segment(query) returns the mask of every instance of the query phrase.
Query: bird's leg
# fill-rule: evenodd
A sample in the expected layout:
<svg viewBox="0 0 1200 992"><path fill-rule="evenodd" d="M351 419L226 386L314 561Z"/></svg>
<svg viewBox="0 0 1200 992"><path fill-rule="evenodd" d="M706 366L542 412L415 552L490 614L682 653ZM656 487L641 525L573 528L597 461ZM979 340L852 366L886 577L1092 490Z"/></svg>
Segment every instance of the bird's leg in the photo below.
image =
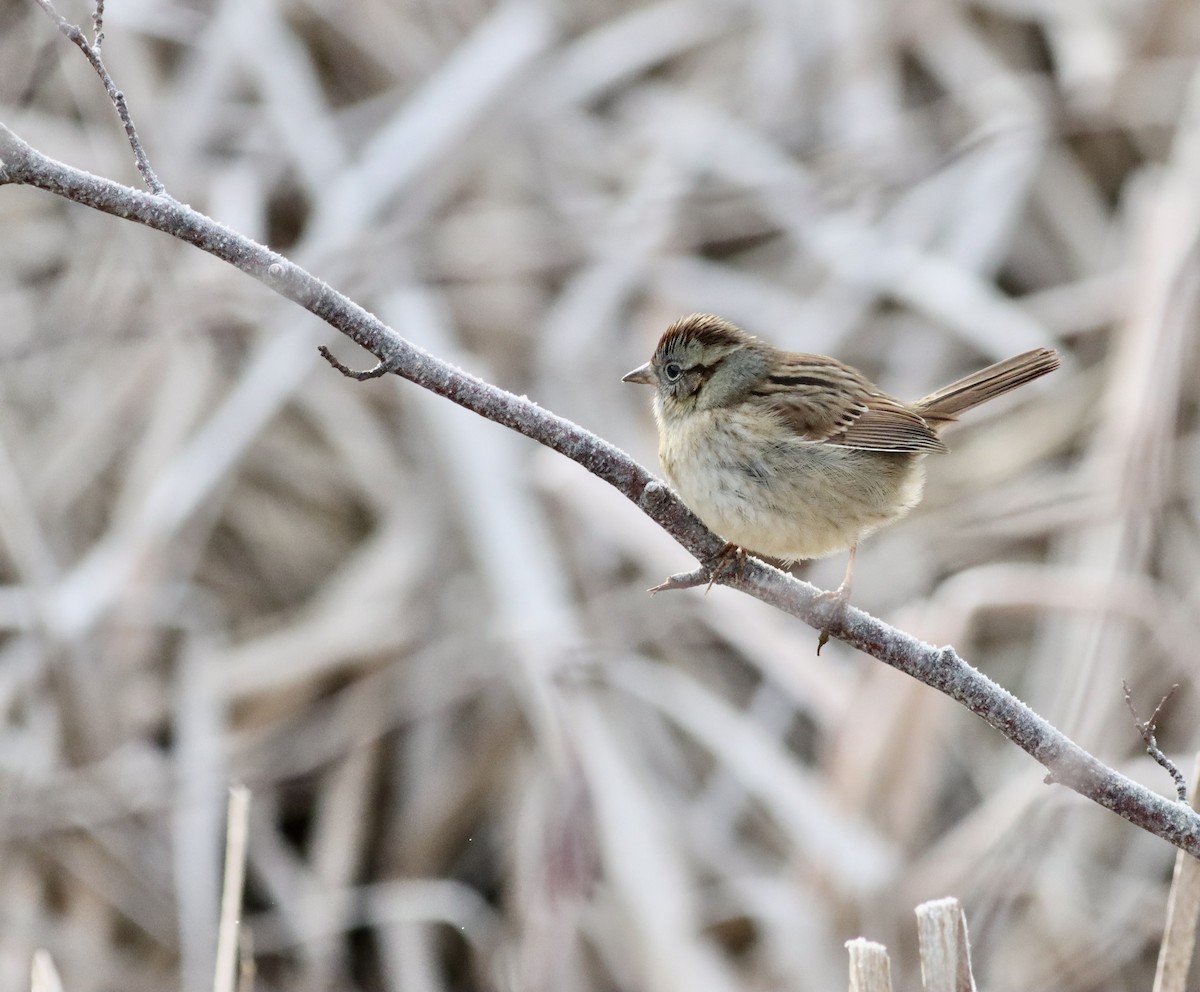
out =
<svg viewBox="0 0 1200 992"><path fill-rule="evenodd" d="M714 557L708 564L711 569L711 576L705 593L710 590L718 577L725 571L730 568L734 577L739 578L744 574L747 556L745 549L731 542L726 542Z"/></svg>
<svg viewBox="0 0 1200 992"><path fill-rule="evenodd" d="M848 556L847 567L843 579L836 590L832 594L843 606L848 603L852 585L857 549L857 543L851 547Z"/></svg>
<svg viewBox="0 0 1200 992"><path fill-rule="evenodd" d="M734 575L740 577L744 572L747 554L743 548L731 542L727 542L716 554L699 568L692 572L673 575L648 591L653 594L663 591L684 589L706 584L706 593L723 573L732 567Z"/></svg>
<svg viewBox="0 0 1200 992"><path fill-rule="evenodd" d="M821 649L829 640L829 623L838 618L843 614L848 604L850 595L857 549L857 545L853 545L850 550L845 575L836 590L823 592L819 598L826 601L832 601L834 604L830 619L820 632L817 650L818 656Z"/></svg>

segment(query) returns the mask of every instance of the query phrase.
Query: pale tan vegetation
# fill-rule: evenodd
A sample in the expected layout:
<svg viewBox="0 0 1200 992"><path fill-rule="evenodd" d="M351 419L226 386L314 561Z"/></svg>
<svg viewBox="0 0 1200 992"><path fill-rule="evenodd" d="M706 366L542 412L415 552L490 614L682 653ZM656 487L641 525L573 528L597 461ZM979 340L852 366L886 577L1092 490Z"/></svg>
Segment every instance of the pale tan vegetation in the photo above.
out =
<svg viewBox="0 0 1200 992"><path fill-rule="evenodd" d="M818 659L812 630L731 589L646 597L645 587L691 562L637 509L569 461L393 377L356 385L315 355L324 340L348 363L370 364L308 314L192 247L33 190L0 187L0 988L27 987L31 960L71 992L209 987L215 954L226 785L252 788L244 929L260 989L826 989L846 986L845 940L861 935L888 944L896 988L917 988L913 905L953 893L970 919L975 977L987 989L1149 989L1174 849L1043 779L1040 767L941 695L833 642ZM984 362L1047 343L1065 352L1065 369L949 433L920 510L861 549L854 602L930 642L949 644L1111 765L1169 795L1124 707L1122 677L1146 713L1174 681L1184 685L1160 718L1159 741L1176 758L1196 748L1194 674L1200 642L1200 372L1195 344L1200 177L1200 15L1193 3L696 0L217 2L115 5L106 13L105 59L128 99L155 170L173 196L290 255L418 343L654 462L646 395L620 382L674 316L714 310L787 348L835 354L912 399ZM73 165L136 184L129 150L103 88L32 0L0 0L0 118L33 145ZM801 568L819 586L837 584L843 559Z"/></svg>

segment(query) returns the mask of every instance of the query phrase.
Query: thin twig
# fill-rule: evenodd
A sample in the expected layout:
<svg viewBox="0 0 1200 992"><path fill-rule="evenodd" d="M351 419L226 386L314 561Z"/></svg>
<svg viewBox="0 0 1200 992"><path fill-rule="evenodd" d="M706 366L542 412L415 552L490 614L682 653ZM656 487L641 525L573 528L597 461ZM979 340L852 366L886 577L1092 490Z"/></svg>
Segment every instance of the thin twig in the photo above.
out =
<svg viewBox="0 0 1200 992"><path fill-rule="evenodd" d="M1172 685L1161 699L1148 720L1144 721L1140 720L1132 700L1131 691L1127 681L1122 679L1125 700L1134 720L1134 723L1146 745L1146 751L1155 761L1169 773L1174 781L1179 802L1188 804L1187 784L1185 778L1174 764L1158 746L1156 738L1157 720L1165 705L1179 687L1178 683Z"/></svg>
<svg viewBox="0 0 1200 992"><path fill-rule="evenodd" d="M701 562L711 561L724 545L657 478L615 446L536 404L465 373L412 344L367 311L282 256L172 199L153 196L64 165L41 154L0 124L0 183L29 185L167 233L232 264L318 316L375 355L383 368L569 457L621 492ZM739 574L722 574L719 583L745 592L849 644L959 701L1044 765L1051 781L1068 787L1194 855L1200 856L1200 816L1183 804L1167 800L1098 761L1019 700L961 659L952 647L935 648L852 607L832 611L819 590L751 557Z"/></svg>
<svg viewBox="0 0 1200 992"><path fill-rule="evenodd" d="M360 371L353 370L335 358L327 347L322 345L317 348L322 357L335 369L345 376L358 381L365 381L398 371L392 363L381 361L368 369Z"/></svg>
<svg viewBox="0 0 1200 992"><path fill-rule="evenodd" d="M96 0L92 16L93 26L93 39L92 46L98 55L100 54L104 38L103 28L104 6L104 0Z"/></svg>
<svg viewBox="0 0 1200 992"><path fill-rule="evenodd" d="M69 22L58 12L50 0L35 0L56 23L60 31L80 49L101 79L110 99L115 106L134 154L137 168L151 193L161 196L166 194L166 189L152 169L127 106L124 95L116 86L101 58L101 46L103 39L103 0L98 0L93 16L96 34L94 43L90 43L80 27Z"/></svg>

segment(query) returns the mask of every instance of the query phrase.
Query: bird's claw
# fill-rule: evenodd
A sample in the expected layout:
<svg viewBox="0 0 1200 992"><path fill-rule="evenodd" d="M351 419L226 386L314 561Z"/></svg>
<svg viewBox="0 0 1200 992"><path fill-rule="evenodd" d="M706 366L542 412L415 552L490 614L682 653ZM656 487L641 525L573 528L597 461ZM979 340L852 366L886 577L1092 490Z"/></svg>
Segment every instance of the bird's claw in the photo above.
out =
<svg viewBox="0 0 1200 992"><path fill-rule="evenodd" d="M816 597L817 603L833 603L832 607L827 618L820 631L817 648L817 655L829 640L831 627L844 618L849 602L850 589L848 583L843 581L836 590L822 592Z"/></svg>
<svg viewBox="0 0 1200 992"><path fill-rule="evenodd" d="M736 544L727 541L715 555L697 569L691 572L672 575L662 582L648 590L652 595L664 591L687 589L705 585L706 594L721 575L732 567L734 577L740 578L744 575L747 552Z"/></svg>

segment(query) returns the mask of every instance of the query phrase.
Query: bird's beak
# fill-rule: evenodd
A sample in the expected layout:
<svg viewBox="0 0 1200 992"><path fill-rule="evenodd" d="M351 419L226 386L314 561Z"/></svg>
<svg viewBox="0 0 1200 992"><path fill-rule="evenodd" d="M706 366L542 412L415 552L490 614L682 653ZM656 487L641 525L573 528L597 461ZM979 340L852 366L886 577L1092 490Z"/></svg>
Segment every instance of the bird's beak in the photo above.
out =
<svg viewBox="0 0 1200 992"><path fill-rule="evenodd" d="M623 376L622 381L630 383L653 385L656 380L650 363L646 363Z"/></svg>

